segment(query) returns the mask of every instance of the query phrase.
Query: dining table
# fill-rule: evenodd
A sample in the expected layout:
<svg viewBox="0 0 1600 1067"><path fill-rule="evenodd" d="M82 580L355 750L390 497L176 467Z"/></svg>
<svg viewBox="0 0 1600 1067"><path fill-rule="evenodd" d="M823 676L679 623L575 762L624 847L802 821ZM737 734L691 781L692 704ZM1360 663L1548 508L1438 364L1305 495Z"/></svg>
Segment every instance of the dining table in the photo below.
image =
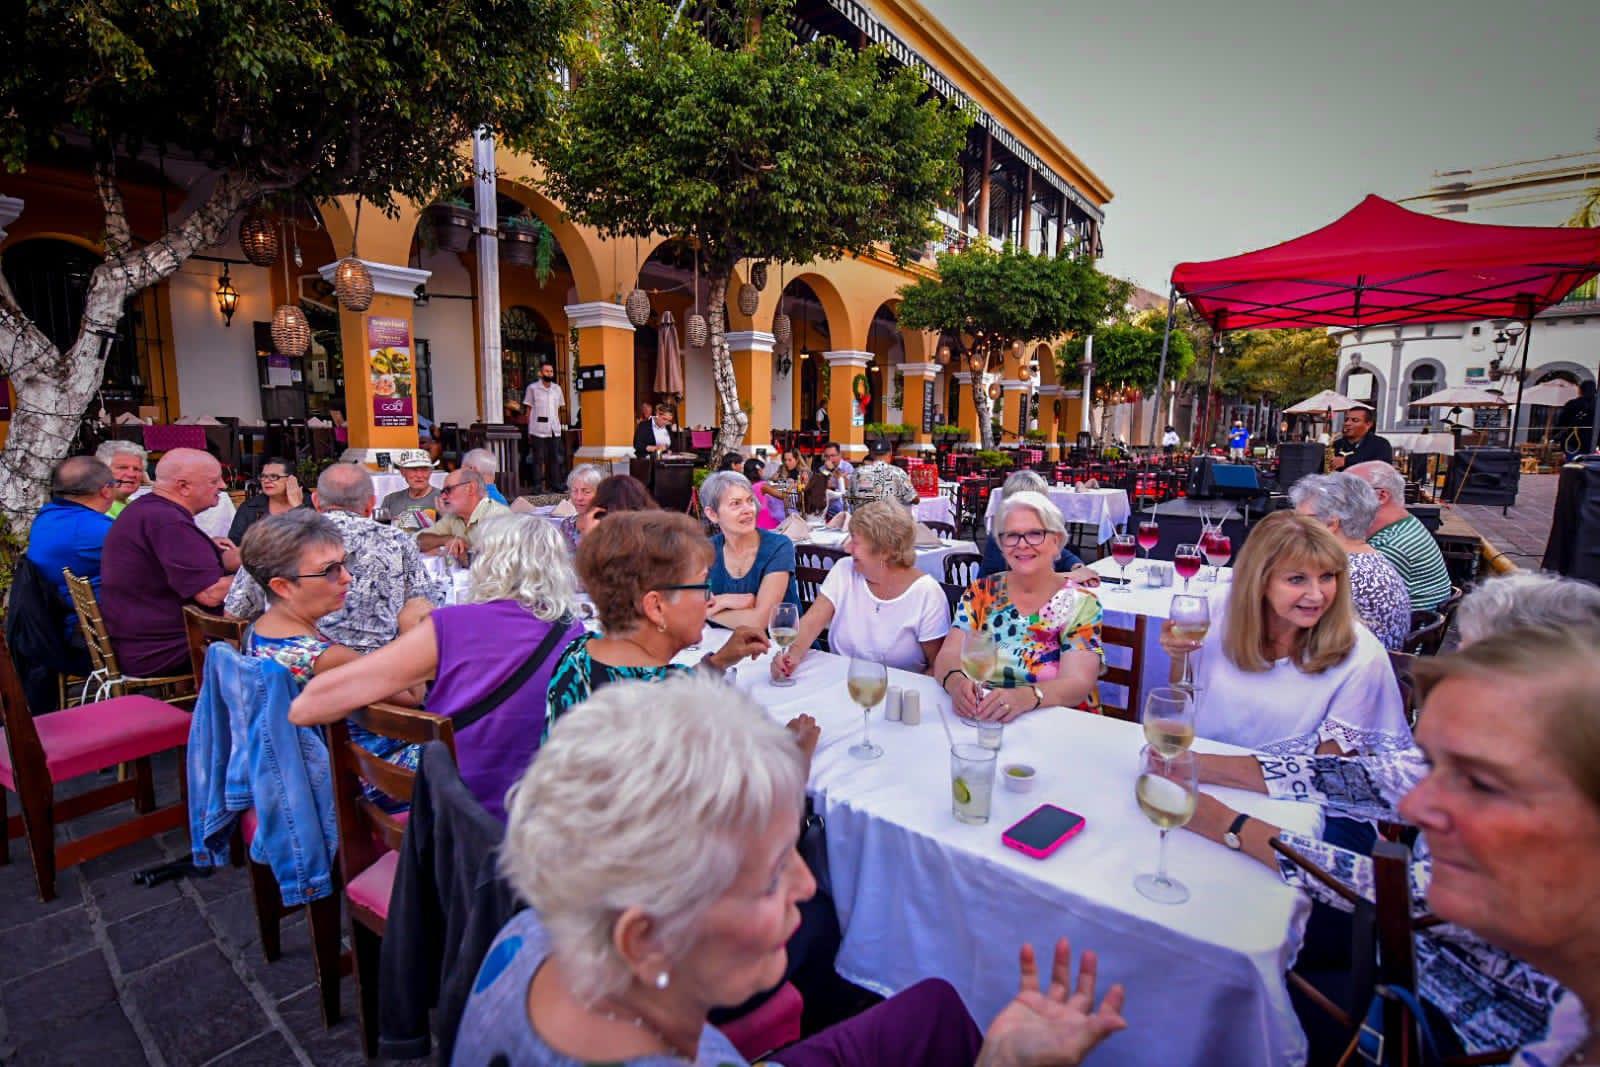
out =
<svg viewBox="0 0 1600 1067"><path fill-rule="evenodd" d="M980 1026L986 1026L1017 991L1019 947L1030 942L1045 960L1057 938L1068 937L1075 953L1097 951L1101 993L1117 982L1125 986L1128 1029L1095 1050L1095 1065L1272 1065L1304 1063L1307 1049L1283 980L1303 936L1309 900L1255 860L1180 830L1168 839L1168 872L1187 886L1191 898L1178 906L1155 903L1134 890L1133 878L1156 868L1159 831L1139 812L1134 793L1143 735L1139 725L1061 707L1034 710L1004 727L999 763L1027 763L1038 771L1031 793L1015 793L996 781L988 824L964 825L952 815L951 741L974 741L977 733L953 716L949 699L931 677L890 669L890 688L919 695L921 722L887 722L880 707L866 716L847 696L847 658L814 650L801 662L793 688L771 684L769 654L741 663L726 676L780 722L809 713L822 727L807 786L825 826L828 881L843 933L835 967L844 978L887 997L927 977L943 977L954 986ZM1085 818L1084 830L1044 860L1002 845L1001 832L1043 803L1056 804ZM1229 806L1297 832L1320 833L1320 808L1248 792L1206 786ZM869 726L884 755L868 762L848 752ZM691 663L726 640L726 632L709 626L700 644L680 658ZM1196 751L1239 753L1233 746L1197 739Z"/></svg>
<svg viewBox="0 0 1600 1067"><path fill-rule="evenodd" d="M1126 490L1111 488L1079 489L1072 486L1059 484L1048 487L1046 494L1061 512L1065 522L1086 524L1096 528L1098 543L1104 544L1127 522L1131 514L1129 498ZM999 492L990 492L984 525L989 525L1001 502L1002 496Z"/></svg>
<svg viewBox="0 0 1600 1067"><path fill-rule="evenodd" d="M1101 682L1101 697L1119 707L1126 706L1140 711L1151 689L1169 685L1171 658L1160 645L1160 628L1169 615L1172 596L1186 591L1182 578L1172 577L1172 584L1152 587L1147 582L1147 575L1152 566L1171 574L1171 563L1138 558L1127 569L1127 585L1121 585L1122 569L1109 556L1088 564L1103 580L1095 591L1101 601L1103 626L1134 630L1141 616L1146 622L1142 647L1137 650L1107 644L1105 648L1107 666L1128 668L1131 654L1139 655L1142 668L1137 702L1125 704L1121 692L1108 692L1111 683ZM1219 618L1226 603L1233 573L1231 567L1218 568L1212 582L1213 568L1206 566L1188 585L1188 592L1208 597L1213 620Z"/></svg>
<svg viewBox="0 0 1600 1067"><path fill-rule="evenodd" d="M955 509L952 497L942 494L920 498L914 508L915 519L920 522L939 522L955 528Z"/></svg>

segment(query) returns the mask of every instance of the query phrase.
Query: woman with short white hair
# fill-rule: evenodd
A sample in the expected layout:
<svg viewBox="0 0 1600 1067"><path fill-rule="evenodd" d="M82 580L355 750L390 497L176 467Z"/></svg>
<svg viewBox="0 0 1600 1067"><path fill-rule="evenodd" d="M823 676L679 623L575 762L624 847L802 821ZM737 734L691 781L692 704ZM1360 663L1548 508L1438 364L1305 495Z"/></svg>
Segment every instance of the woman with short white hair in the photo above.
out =
<svg viewBox="0 0 1600 1067"><path fill-rule="evenodd" d="M499 460L492 451L484 448L473 448L461 457L460 466L477 472L483 480L489 499L506 506L507 501L495 483L495 479L499 469Z"/></svg>
<svg viewBox="0 0 1600 1067"><path fill-rule="evenodd" d="M1057 574L1054 564L1066 541L1066 528L1059 509L1045 495L1024 489L1002 501L992 526L1007 566L1006 572L976 579L959 601L950 632L938 656L934 672L951 696L958 714L963 717L1006 722L1040 707L1067 706L1099 714L1098 679L1103 660L1100 638L1101 606L1096 596L1069 575ZM961 671L961 658L969 634L983 634L994 641L1000 653L984 692Z"/></svg>
<svg viewBox="0 0 1600 1067"><path fill-rule="evenodd" d="M100 444L94 453L95 457L108 466L116 477L113 502L107 513L114 520L132 497L147 483L148 452L141 446L131 441L109 440Z"/></svg>
<svg viewBox="0 0 1600 1067"><path fill-rule="evenodd" d="M607 476L605 469L595 464L583 464L574 468L567 477L567 484L569 500L575 510L574 514L561 519L559 526L574 553L580 540L580 524L590 512L598 487Z"/></svg>
<svg viewBox="0 0 1600 1067"><path fill-rule="evenodd" d="M470 1067L499 1063L538 1067L600 1062L641 1067L677 1062L745 1067L747 1060L705 1018L714 1007L736 1005L782 981L788 943L817 884L795 848L807 774L802 746L745 694L707 676L685 676L658 683L620 682L604 688L562 720L512 795L500 871L529 907L507 923L484 958L463 1015L453 1063ZM1120 987L1094 1009L1095 960L1086 952L1076 995L1068 997L1069 970L1062 941L1048 994L1039 994L1030 950L1023 949L1023 993L999 1014L985 1042L952 988L940 979L926 980L855 1017L781 1051L783 1067L1008 1064L1076 1064L1100 1039L1122 1028Z"/></svg>
<svg viewBox="0 0 1600 1067"><path fill-rule="evenodd" d="M758 528L760 505L750 479L732 470L708 475L697 494L706 518L719 528L711 540L715 555L708 578L712 595L709 617L712 622L730 628L741 626L766 627L773 607L780 602L799 604L794 543L785 535Z"/></svg>
<svg viewBox="0 0 1600 1067"><path fill-rule="evenodd" d="M1404 579L1390 560L1367 543L1366 536L1380 505L1373 486L1352 474L1336 473L1304 476L1292 486L1288 494L1298 512L1321 521L1348 555L1352 603L1360 619L1389 650L1402 651L1411 628L1411 600Z"/></svg>
<svg viewBox="0 0 1600 1067"><path fill-rule="evenodd" d="M1600 627L1600 589L1584 581L1542 572L1519 571L1480 582L1463 597L1456 612L1455 624L1463 646L1509 628L1532 625Z"/></svg>
<svg viewBox="0 0 1600 1067"><path fill-rule="evenodd" d="M584 630L573 618L575 578L561 534L541 517L501 514L482 521L477 529L467 604L436 609L423 622L383 648L318 677L292 705L289 718L300 726L334 721L400 687L433 683L427 697L427 710L462 720L455 733L457 762L465 783L486 809L503 818L505 793L531 760L544 734L550 678L561 654ZM524 680L503 696L497 690L518 676Z"/></svg>

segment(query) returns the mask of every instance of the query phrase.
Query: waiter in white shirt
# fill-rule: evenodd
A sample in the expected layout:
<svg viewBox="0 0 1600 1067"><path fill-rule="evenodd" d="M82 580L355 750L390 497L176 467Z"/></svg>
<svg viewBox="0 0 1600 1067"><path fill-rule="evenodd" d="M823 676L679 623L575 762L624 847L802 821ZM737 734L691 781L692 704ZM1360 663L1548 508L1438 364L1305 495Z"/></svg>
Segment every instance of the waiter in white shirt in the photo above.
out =
<svg viewBox="0 0 1600 1067"><path fill-rule="evenodd" d="M528 415L528 428L532 467L531 488L532 493L561 493L564 488L564 466L563 427L560 415L564 402L562 389L556 384L554 365L546 363L541 366L539 380L528 385L523 399Z"/></svg>

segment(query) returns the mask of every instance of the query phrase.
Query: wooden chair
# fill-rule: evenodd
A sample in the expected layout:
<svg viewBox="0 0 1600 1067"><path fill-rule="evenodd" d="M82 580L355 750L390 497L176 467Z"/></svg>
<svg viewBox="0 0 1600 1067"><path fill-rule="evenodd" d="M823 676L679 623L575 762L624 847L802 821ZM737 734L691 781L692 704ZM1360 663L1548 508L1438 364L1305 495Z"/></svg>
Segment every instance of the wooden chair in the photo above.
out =
<svg viewBox="0 0 1600 1067"><path fill-rule="evenodd" d="M1389 650L1388 657L1401 693L1408 721L1414 728L1417 720L1418 709L1416 697L1414 672L1417 656L1409 652Z"/></svg>
<svg viewBox="0 0 1600 1067"><path fill-rule="evenodd" d="M352 722L377 735L417 745L440 740L456 755L451 719L420 710L379 703L358 710L329 726L332 773L340 837L339 865L348 912L364 1052L371 1059L377 1052L379 958L392 888L404 835L404 816L386 812L362 792L367 783L394 800L410 804L415 773L375 756L352 739L348 725Z"/></svg>
<svg viewBox="0 0 1600 1067"><path fill-rule="evenodd" d="M982 560L981 554L973 552L952 552L943 559L944 583L952 585L959 585L964 589L977 579Z"/></svg>
<svg viewBox="0 0 1600 1067"><path fill-rule="evenodd" d="M41 901L54 900L57 870L87 861L132 843L187 825L187 778L179 775L180 801L157 810L151 755L173 749L185 750L189 733L190 714L145 695L127 695L62 710L34 719L8 648L0 635L0 722L5 740L0 746L0 822L5 832L0 847L0 863L8 863L10 839L26 836ZM56 824L127 801L132 799L136 817L117 825L65 842L56 841ZM125 763L133 765L133 776L55 801L55 785ZM6 794L8 790L19 795L21 816L8 816Z"/></svg>
<svg viewBox="0 0 1600 1067"><path fill-rule="evenodd" d="M954 616L956 610L968 587L962 584L945 582L941 582L940 584L945 593L947 601L952 617Z"/></svg>
<svg viewBox="0 0 1600 1067"><path fill-rule="evenodd" d="M269 964L281 958L281 927L283 920L304 905L286 907L271 868L250 858L248 852L259 826L253 809L244 812L237 825L230 849L233 865L246 865L263 956ZM341 971L340 920L340 896L336 892L306 905L315 974L317 979L325 1028L338 1022L340 1017L339 986ZM217 616L187 605L184 611L185 630L196 681L204 677L206 654L211 644L223 642L239 652L247 622L231 616Z"/></svg>
<svg viewBox="0 0 1600 1067"><path fill-rule="evenodd" d="M935 520L928 520L921 523L926 527L943 538L954 539L956 535L956 530L954 524Z"/></svg>
<svg viewBox="0 0 1600 1067"><path fill-rule="evenodd" d="M799 592L802 613L810 609L817 597L828 570L840 559L847 558L849 554L842 549L818 545L796 545L796 568L795 577Z"/></svg>
<svg viewBox="0 0 1600 1067"><path fill-rule="evenodd" d="M1140 717L1139 703L1142 686L1144 651L1148 619L1145 615L1137 615L1132 629L1102 624L1101 631L1102 644L1131 649L1130 667L1104 666L1099 681L1127 688L1125 705L1119 706L1102 701L1102 711L1108 716L1136 723Z"/></svg>
<svg viewBox="0 0 1600 1067"><path fill-rule="evenodd" d="M1403 647L1405 652L1415 655L1436 655L1440 649L1447 627L1447 619L1438 611L1413 611L1412 616L1412 629L1405 637Z"/></svg>
<svg viewBox="0 0 1600 1067"><path fill-rule="evenodd" d="M989 498L993 485L986 480L973 479L958 483L956 503L957 507L956 522L957 528L969 530L975 539L983 526Z"/></svg>
<svg viewBox="0 0 1600 1067"><path fill-rule="evenodd" d="M1099 527L1094 524L1078 522L1067 522L1068 531L1067 546L1085 562L1093 562L1101 557L1099 534Z"/></svg>
<svg viewBox="0 0 1600 1067"><path fill-rule="evenodd" d="M64 568L63 572L90 658L92 670L89 681L85 684L84 701L90 702L89 687L96 687L95 700L122 696L135 691L162 690L169 696L193 692L196 681L193 675L176 675L149 677L126 676L121 671L91 583Z"/></svg>

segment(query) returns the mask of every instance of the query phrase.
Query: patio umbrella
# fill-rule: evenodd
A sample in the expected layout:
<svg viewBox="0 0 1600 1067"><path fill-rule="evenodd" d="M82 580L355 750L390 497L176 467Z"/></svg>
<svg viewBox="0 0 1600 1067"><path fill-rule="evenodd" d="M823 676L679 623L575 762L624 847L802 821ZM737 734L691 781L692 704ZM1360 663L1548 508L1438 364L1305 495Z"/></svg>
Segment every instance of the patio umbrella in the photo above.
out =
<svg viewBox="0 0 1600 1067"><path fill-rule="evenodd" d="M1561 379L1553 379L1525 389L1521 398L1522 406L1542 406L1558 408L1579 395L1579 386Z"/></svg>
<svg viewBox="0 0 1600 1067"><path fill-rule="evenodd" d="M673 317L670 311L664 311L661 315L658 331L659 343L654 388L655 393L676 397L681 396L685 389L681 351Z"/></svg>
<svg viewBox="0 0 1600 1067"><path fill-rule="evenodd" d="M1348 411L1357 408L1369 408L1368 404L1354 400L1332 389L1327 389L1286 409L1286 414L1318 414Z"/></svg>
<svg viewBox="0 0 1600 1067"><path fill-rule="evenodd" d="M1473 387L1450 387L1413 401L1408 406L1416 407L1485 408L1507 406L1507 401L1501 394L1495 391Z"/></svg>

